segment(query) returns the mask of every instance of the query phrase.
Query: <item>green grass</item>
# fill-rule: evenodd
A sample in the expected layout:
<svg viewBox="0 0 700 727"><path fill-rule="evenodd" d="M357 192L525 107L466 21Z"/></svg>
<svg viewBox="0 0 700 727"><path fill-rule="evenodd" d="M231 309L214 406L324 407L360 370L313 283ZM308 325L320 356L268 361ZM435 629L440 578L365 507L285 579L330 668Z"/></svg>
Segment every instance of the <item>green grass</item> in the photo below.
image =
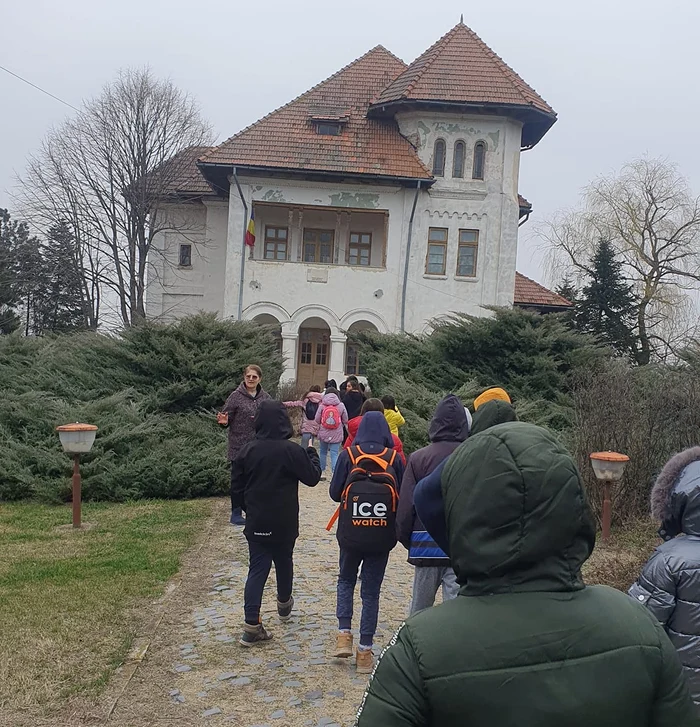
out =
<svg viewBox="0 0 700 727"><path fill-rule="evenodd" d="M124 504L86 504L83 509L83 521L94 525L90 530L78 531L59 527L70 523L70 508L30 504L0 505L0 683L0 711L57 706L73 694L98 690L125 656L140 624L145 604L162 593L165 583L177 572L183 552L197 539L211 510L211 500L189 501L142 501Z"/></svg>

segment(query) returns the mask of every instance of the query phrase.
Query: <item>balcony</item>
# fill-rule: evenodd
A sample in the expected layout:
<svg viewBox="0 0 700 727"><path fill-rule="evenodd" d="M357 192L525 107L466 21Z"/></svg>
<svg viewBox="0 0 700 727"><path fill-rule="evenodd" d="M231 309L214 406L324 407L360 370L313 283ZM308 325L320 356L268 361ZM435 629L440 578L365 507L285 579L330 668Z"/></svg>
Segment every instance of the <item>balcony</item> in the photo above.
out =
<svg viewBox="0 0 700 727"><path fill-rule="evenodd" d="M285 264L301 263L313 267L317 271L329 266L341 266L362 269L384 270L386 266L386 246L388 226L388 212L383 210L375 211L353 210L324 207L305 207L282 204L255 203L256 243L251 257L260 263Z"/></svg>

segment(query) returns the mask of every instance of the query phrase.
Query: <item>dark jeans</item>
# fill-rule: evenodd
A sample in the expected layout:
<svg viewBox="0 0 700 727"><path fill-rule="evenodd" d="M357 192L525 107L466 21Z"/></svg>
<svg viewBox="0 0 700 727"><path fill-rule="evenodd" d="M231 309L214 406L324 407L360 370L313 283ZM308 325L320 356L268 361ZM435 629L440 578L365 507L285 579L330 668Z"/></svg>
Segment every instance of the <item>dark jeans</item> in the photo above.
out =
<svg viewBox="0 0 700 727"><path fill-rule="evenodd" d="M360 625L360 645L371 646L377 625L379 606L379 594L389 556L389 552L377 554L367 554L340 548L339 574L337 588L337 607L336 614L340 629L351 629L353 613L353 598L359 570L361 565L361 591L362 609Z"/></svg>
<svg viewBox="0 0 700 727"><path fill-rule="evenodd" d="M293 556L294 542L281 544L248 541L249 551L249 569L244 592L244 604L245 621L250 624L259 624L263 591L274 561L277 585L277 597L280 602L286 603L291 598L293 582Z"/></svg>

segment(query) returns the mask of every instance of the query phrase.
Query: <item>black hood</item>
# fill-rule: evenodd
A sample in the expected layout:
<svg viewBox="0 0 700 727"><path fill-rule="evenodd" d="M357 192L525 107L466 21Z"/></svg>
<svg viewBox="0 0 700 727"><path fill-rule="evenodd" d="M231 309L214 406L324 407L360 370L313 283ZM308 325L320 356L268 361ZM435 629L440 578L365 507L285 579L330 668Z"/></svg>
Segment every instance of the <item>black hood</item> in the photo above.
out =
<svg viewBox="0 0 700 727"><path fill-rule="evenodd" d="M492 400L485 404L481 405L474 415L471 432L472 436L482 432L494 426L501 424L517 421L517 416L512 405L502 400Z"/></svg>
<svg viewBox="0 0 700 727"><path fill-rule="evenodd" d="M459 442L465 441L469 435L469 425L463 404L455 395L449 394L442 399L437 407L429 428L429 437L432 442L446 441Z"/></svg>
<svg viewBox="0 0 700 727"><path fill-rule="evenodd" d="M293 428L285 406L279 401L266 400L261 403L256 414L254 425L257 439L279 440L290 439L293 435Z"/></svg>

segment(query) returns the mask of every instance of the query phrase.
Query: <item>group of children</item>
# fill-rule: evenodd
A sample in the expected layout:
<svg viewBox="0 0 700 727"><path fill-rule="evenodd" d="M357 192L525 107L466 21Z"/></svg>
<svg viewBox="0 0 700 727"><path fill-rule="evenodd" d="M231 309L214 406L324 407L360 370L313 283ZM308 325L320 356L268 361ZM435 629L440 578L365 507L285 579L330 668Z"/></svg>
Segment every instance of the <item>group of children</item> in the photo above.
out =
<svg viewBox="0 0 700 727"><path fill-rule="evenodd" d="M396 520L405 461L398 428L406 422L392 397L368 398L358 380L352 376L340 389L330 380L322 393L315 385L299 401L262 401L255 418L255 438L241 449L232 463L231 488L232 505L246 511L244 533L249 545L249 571L245 589L245 621L240 643L248 647L271 639L260 618L263 590L274 562L277 582L277 608L280 619L285 621L292 613L293 551L299 532L298 482L313 487L324 477L330 455L330 498L339 504L328 526L329 531L337 521L337 538L340 548L337 605L338 630L335 657L346 658L354 653L352 632L353 600L357 579L361 579L362 613L360 623L360 638L356 653L357 672L368 673L373 669L372 645L378 618L380 590L390 552L397 543ZM302 409L302 447L290 441L294 430L286 409L294 407ZM318 439L319 454L312 444Z"/></svg>
<svg viewBox="0 0 700 727"><path fill-rule="evenodd" d="M245 533L250 548L250 566L245 591L245 624L240 643L248 647L272 638L260 621L262 593L273 561L276 569L278 614L283 621L292 613L293 549L298 533L298 482L314 487L322 478L330 452L332 474L328 494L339 505L327 528L336 525L340 552L336 611L338 630L334 656L345 659L355 653L358 673L370 673L373 668L372 646L378 619L380 591L390 552L399 541L407 549L409 563L415 566L411 614L432 606L440 586L444 602L457 596L459 588L451 564L441 475L448 459L465 440L498 425L518 421L509 396L502 388L489 388L473 402L473 415L454 394L446 396L438 405L429 428L430 445L412 453L407 465L398 431L405 422L393 398L367 398L356 380L349 380L341 391L330 381L323 393L315 386L299 402L262 401L255 420L256 438L242 449L232 465L232 502L246 511ZM660 534L667 542L656 551L629 593L656 615L679 650L695 702L700 705L700 594L700 448L693 448L673 458L661 474L652 494L652 512L662 523ZM353 596L360 576L362 609L357 649L352 648ZM294 432L285 407L302 407L302 448L289 441ZM320 444L321 458L312 445L316 437Z"/></svg>

